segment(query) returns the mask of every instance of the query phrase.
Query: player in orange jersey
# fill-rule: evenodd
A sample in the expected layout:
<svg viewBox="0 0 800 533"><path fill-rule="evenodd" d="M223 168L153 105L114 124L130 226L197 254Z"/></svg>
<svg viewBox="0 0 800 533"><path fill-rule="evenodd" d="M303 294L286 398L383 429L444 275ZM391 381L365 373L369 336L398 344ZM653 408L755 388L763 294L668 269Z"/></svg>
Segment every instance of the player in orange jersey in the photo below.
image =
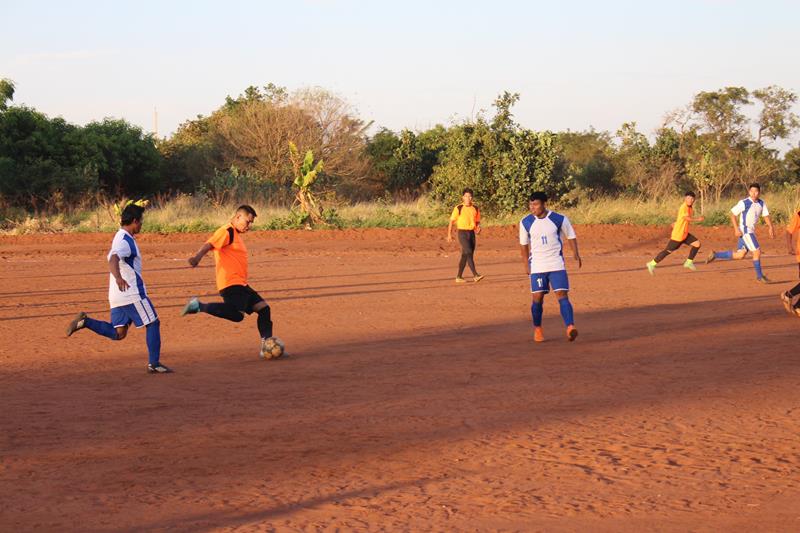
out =
<svg viewBox="0 0 800 533"><path fill-rule="evenodd" d="M646 264L649 273L653 275L655 271L656 265L682 245L690 246L690 250L687 258L683 266L690 270L696 270L694 263L694 259L700 248L700 241L688 231L690 222L700 222L704 220L703 216L693 217L693 204L695 200L695 194L692 192L686 192L684 199L684 203L680 206L677 217L673 227L670 239L665 248L654 258Z"/></svg>
<svg viewBox="0 0 800 533"><path fill-rule="evenodd" d="M798 264L798 272L800 275L800 211L795 212L786 230L786 241L788 253L796 257ZM800 317L800 282L791 289L781 294L780 298L787 312ZM793 246L793 237L798 234L796 245Z"/></svg>
<svg viewBox="0 0 800 533"><path fill-rule="evenodd" d="M257 324L262 343L260 357L264 358L264 344L273 334L273 326L270 307L256 291L248 285L248 262L247 249L241 236L249 230L257 214L250 205L242 205L237 209L231 222L217 229L196 254L189 259L189 264L194 268L209 251L214 251L216 270L216 285L223 299L223 303L201 303L198 298L191 298L182 311L182 315L202 312L238 323L244 319L244 313L249 314L254 313L258 315Z"/></svg>

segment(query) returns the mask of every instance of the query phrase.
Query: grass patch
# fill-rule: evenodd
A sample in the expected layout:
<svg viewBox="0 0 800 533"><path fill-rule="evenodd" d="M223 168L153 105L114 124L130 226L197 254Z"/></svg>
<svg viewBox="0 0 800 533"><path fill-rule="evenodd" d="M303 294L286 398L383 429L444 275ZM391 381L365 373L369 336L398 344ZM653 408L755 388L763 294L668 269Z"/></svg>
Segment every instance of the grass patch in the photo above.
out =
<svg viewBox="0 0 800 533"><path fill-rule="evenodd" d="M452 205L443 205L424 197L414 201L393 203L382 200L328 207L324 214L331 228L392 228L413 227L430 228L447 226ZM550 207L566 214L575 224L606 224L667 225L673 222L683 197L675 197L645 200L625 197L609 197L592 200L585 199L575 206L564 207L555 203ZM162 233L209 232L226 223L230 218L236 205L213 205L203 198L189 195L181 195L152 205L146 210L144 231ZM76 208L68 212L34 216L18 211L6 211L0 233L14 234L78 232L112 232L119 228L112 211L103 205L88 209ZM254 230L301 229L303 225L295 214L285 207L257 203L253 205L259 215L254 225ZM789 187L764 193L775 224L784 224L800 206L800 188ZM705 219L701 226L728 225L730 209L741 197L723 199L718 202L705 202ZM526 213L524 208L515 213L499 215L484 214L483 222L485 226L511 225L517 223ZM700 213L699 204L695 212Z"/></svg>

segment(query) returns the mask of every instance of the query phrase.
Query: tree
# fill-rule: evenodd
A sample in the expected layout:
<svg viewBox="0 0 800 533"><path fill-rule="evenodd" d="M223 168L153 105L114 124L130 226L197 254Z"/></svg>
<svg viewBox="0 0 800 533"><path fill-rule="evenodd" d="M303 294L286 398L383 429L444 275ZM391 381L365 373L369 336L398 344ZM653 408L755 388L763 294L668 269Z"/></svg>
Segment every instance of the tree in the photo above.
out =
<svg viewBox="0 0 800 533"><path fill-rule="evenodd" d="M0 111L3 111L7 109L7 102L13 100L15 89L15 85L13 81L4 77L3 79L0 79Z"/></svg>
<svg viewBox="0 0 800 533"><path fill-rule="evenodd" d="M435 167L431 180L433 196L439 199L450 199L459 197L463 188L471 187L484 206L496 211L511 212L525 205L527 197L533 190L544 190L556 197L570 189L572 185L570 178L555 176L553 172L558 154L557 136L550 132L535 132L522 128L514 122L510 108L518 99L518 95L505 92L494 101L496 113L490 123L481 114L477 118L452 127L448 131L446 145L440 156L440 164Z"/></svg>
<svg viewBox="0 0 800 533"><path fill-rule="evenodd" d="M305 156L301 159L299 151L295 143L289 141L289 148L290 157L294 173L294 179L293 183L297 190L294 203L291 209L299 208L302 220L309 228L314 224L324 223L321 205L313 192L312 187L322 172L324 167L322 159L315 164L312 150L305 151Z"/></svg>
<svg viewBox="0 0 800 533"><path fill-rule="evenodd" d="M756 142L762 146L765 138L773 141L780 139L785 139L800 128L800 117L792 112L792 108L797 101L797 95L791 91L775 86L771 86L754 91L753 95L763 106L758 119L758 130Z"/></svg>

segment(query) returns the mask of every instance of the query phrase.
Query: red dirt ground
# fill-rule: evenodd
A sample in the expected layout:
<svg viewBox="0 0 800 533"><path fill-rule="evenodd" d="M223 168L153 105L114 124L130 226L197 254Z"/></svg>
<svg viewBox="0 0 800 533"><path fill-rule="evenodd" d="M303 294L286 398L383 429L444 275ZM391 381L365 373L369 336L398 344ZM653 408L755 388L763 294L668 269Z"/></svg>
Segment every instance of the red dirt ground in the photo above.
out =
<svg viewBox="0 0 800 533"><path fill-rule="evenodd" d="M215 299L212 262L207 258L198 269L185 268L186 257L201 245L204 235L140 235L147 287L163 322L163 361L177 370L174 375L148 376L143 331L115 344L84 330L66 340L63 329L78 310L107 318L105 254L112 235L62 235L0 238L0 529L6 531L281 530L800 531L800 320L785 314L776 296L797 279L797 268L779 240L765 242L765 270L777 283L756 285L750 262L717 262L691 274L680 267L686 249L667 259L651 279L643 265L668 239L665 228L578 227L585 268L569 264L579 339L567 344L553 296L545 304L545 344L533 345L527 286L513 228L488 228L479 240L477 260L485 281L456 286L453 281L458 245L443 242L444 230L386 230L253 233L245 237L251 252L251 283L271 303L277 334L287 342L292 358L260 362L254 317L236 325L205 315L179 318L179 309L192 294ZM734 243L730 229L699 229L705 250Z"/></svg>

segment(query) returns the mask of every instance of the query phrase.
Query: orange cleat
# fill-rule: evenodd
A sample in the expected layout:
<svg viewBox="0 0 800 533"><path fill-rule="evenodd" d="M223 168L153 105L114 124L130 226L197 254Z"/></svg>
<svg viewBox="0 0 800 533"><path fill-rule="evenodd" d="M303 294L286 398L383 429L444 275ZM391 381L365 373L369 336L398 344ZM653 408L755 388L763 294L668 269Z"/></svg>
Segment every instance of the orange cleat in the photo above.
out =
<svg viewBox="0 0 800 533"><path fill-rule="evenodd" d="M566 333L568 341L572 342L573 341L577 338L578 334L578 332L576 328L572 325L571 325L567 327L567 329Z"/></svg>
<svg viewBox="0 0 800 533"><path fill-rule="evenodd" d="M534 341L537 342L542 342L544 341L544 337L542 327L534 327Z"/></svg>

